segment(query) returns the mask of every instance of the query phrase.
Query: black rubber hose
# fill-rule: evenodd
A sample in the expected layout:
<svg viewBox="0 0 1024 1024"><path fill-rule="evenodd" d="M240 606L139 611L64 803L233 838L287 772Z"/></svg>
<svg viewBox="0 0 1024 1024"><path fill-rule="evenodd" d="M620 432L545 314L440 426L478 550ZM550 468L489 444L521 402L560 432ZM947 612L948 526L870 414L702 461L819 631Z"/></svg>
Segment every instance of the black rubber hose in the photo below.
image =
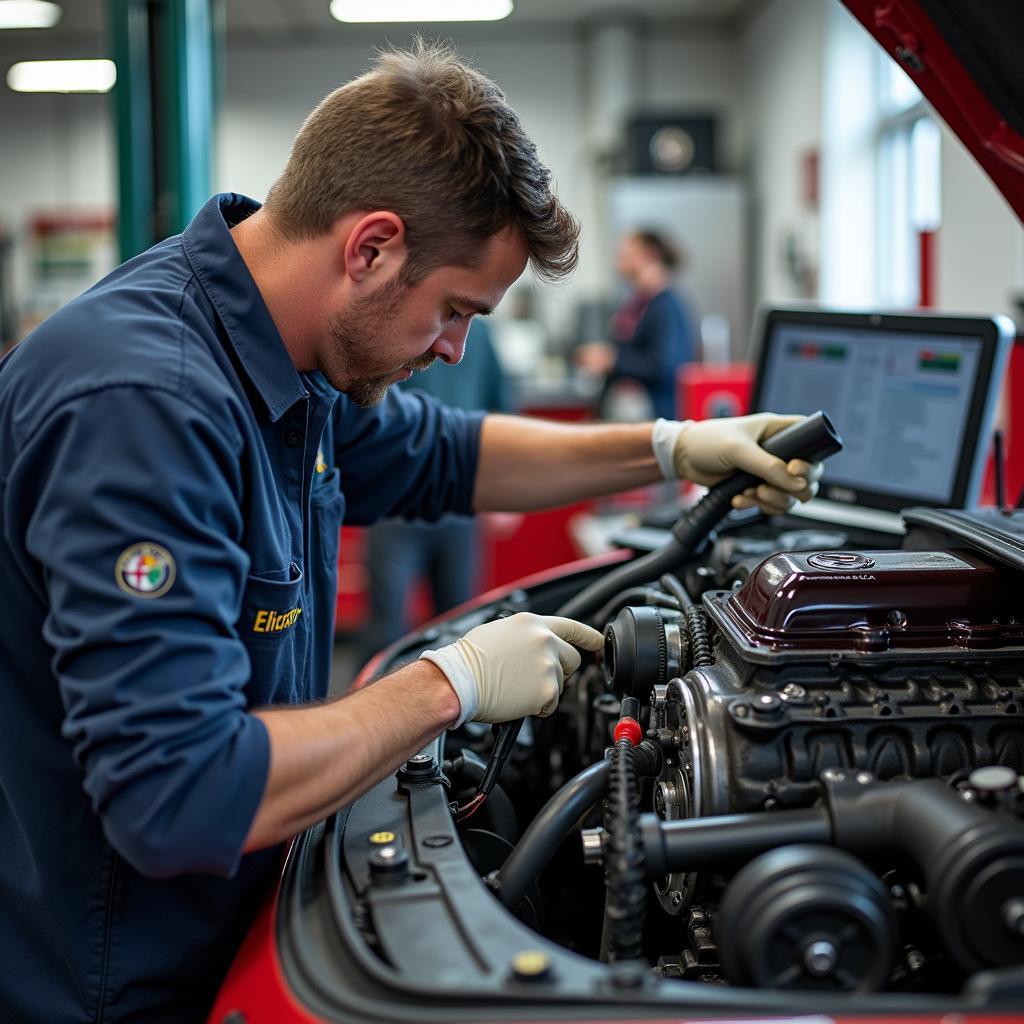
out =
<svg viewBox="0 0 1024 1024"><path fill-rule="evenodd" d="M698 668L710 666L713 662L712 648L708 631L707 622L702 609L695 604L681 582L675 575L669 573L663 575L660 580L661 585L677 600L684 611L688 629L688 637L691 656L691 667Z"/></svg>
<svg viewBox="0 0 1024 1024"><path fill-rule="evenodd" d="M684 610L694 606L694 602L678 577L670 573L666 573L660 578L659 583L666 592L676 599L680 608Z"/></svg>
<svg viewBox="0 0 1024 1024"><path fill-rule="evenodd" d="M579 817L600 800L607 792L611 766L609 760L603 760L586 768L558 790L547 802L531 823L500 869L492 873L488 881L502 903L511 910L515 910L529 889L535 882Z"/></svg>
<svg viewBox="0 0 1024 1024"><path fill-rule="evenodd" d="M748 473L735 473L710 489L700 501L682 514L672 530L672 539L665 546L611 572L586 588L561 607L556 614L589 622L594 611L623 589L647 582L676 569L700 549L713 529L730 510L732 498L762 481ZM764 450L787 462L795 457L812 462L819 461L841 450L842 442L827 416L820 411L770 437L762 446Z"/></svg>
<svg viewBox="0 0 1024 1024"><path fill-rule="evenodd" d="M749 813L665 822L653 814L644 814L639 821L638 832L644 853L645 869L652 879L670 873L689 872L712 866L745 861L776 847L793 843L832 844L832 821L823 807L769 813Z"/></svg>
<svg viewBox="0 0 1024 1024"><path fill-rule="evenodd" d="M664 573L676 569L691 552L674 539L663 547L612 571L599 580L587 587L557 610L558 615L585 621L598 621L592 616L595 610L611 600L621 591L657 578Z"/></svg>
<svg viewBox="0 0 1024 1024"><path fill-rule="evenodd" d="M514 844L519 837L520 830L516 813L510 797L500 785L495 785L479 814L488 817L492 831ZM457 768L457 777L459 781L478 787L484 778L486 766L484 761L473 751L467 748L461 752L461 764Z"/></svg>
<svg viewBox="0 0 1024 1024"><path fill-rule="evenodd" d="M612 750L608 797L605 815L606 840L604 850L604 862L606 870L606 905L601 947L601 959L611 962L636 959L642 955L646 902L646 885L643 850L640 840L637 777L633 746L628 739L621 739Z"/></svg>
<svg viewBox="0 0 1024 1024"><path fill-rule="evenodd" d="M617 594L600 609L594 616L594 621L603 624L614 617L624 606L646 606L678 608L678 601L673 597L653 587L647 586L629 588Z"/></svg>

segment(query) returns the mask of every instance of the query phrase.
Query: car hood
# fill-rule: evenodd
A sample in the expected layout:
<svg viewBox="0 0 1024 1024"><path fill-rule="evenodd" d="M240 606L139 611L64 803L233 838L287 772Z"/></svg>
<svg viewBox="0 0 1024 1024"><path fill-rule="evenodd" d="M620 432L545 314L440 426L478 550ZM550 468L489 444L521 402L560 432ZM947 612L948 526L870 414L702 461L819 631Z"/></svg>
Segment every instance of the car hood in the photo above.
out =
<svg viewBox="0 0 1024 1024"><path fill-rule="evenodd" d="M1024 221L1024 4L1017 0L985 0L979 3L950 0L843 0L845 5L908 74L928 100L981 165L1018 215Z"/></svg>

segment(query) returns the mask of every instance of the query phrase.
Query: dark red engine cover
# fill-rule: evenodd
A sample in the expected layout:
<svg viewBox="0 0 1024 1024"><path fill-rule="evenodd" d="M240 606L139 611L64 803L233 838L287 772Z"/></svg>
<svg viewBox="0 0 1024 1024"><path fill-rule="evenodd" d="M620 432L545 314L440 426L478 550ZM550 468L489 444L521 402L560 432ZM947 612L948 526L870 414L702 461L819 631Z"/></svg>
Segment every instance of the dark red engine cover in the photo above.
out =
<svg viewBox="0 0 1024 1024"><path fill-rule="evenodd" d="M998 569L966 551L875 551L863 553L830 551L814 553L779 553L762 562L742 587L724 602L724 612L749 644L780 649L859 651L863 652L940 647L981 648L1019 646L1024 640L1019 597L1012 594Z"/></svg>

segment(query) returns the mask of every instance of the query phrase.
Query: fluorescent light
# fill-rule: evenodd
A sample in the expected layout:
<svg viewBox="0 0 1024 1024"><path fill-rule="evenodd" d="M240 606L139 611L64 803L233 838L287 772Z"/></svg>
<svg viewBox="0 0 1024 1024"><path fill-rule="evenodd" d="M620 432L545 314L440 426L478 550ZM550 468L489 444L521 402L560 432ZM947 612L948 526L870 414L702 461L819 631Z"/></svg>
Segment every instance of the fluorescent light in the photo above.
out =
<svg viewBox="0 0 1024 1024"><path fill-rule="evenodd" d="M22 62L12 65L7 73L7 84L15 92L101 93L109 92L116 80L116 67L113 61L102 59L84 60L55 60Z"/></svg>
<svg viewBox="0 0 1024 1024"><path fill-rule="evenodd" d="M0 29L52 28L61 19L62 11L58 4L44 0L0 0Z"/></svg>
<svg viewBox="0 0 1024 1024"><path fill-rule="evenodd" d="M330 11L333 17L342 22L354 23L496 21L507 17L513 11L513 0L331 0Z"/></svg>

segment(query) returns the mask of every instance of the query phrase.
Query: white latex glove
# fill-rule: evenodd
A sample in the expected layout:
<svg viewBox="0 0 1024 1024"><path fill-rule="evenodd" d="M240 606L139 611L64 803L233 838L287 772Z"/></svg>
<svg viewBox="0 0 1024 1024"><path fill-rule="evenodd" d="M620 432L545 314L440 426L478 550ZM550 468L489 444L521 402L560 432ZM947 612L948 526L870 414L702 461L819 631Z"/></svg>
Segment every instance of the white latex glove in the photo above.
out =
<svg viewBox="0 0 1024 1024"><path fill-rule="evenodd" d="M586 625L563 617L519 613L513 616L477 626L456 642L440 649L425 652L420 656L436 664L447 677L459 698L462 710L456 726L467 720L494 723L507 721L529 715L548 716L555 710L566 678L580 668L581 656L576 647L595 652L603 646L603 634Z"/></svg>
<svg viewBox="0 0 1024 1024"><path fill-rule="evenodd" d="M797 500L806 501L817 493L822 464L793 459L787 463L761 449L761 442L804 418L797 415L786 416L769 413L760 413L742 417L680 422L657 420L651 441L663 474L669 479L687 479L709 488L737 470L748 472L764 480L764 484L750 488L733 498L732 505L738 509L758 506L769 515L787 512Z"/></svg>

